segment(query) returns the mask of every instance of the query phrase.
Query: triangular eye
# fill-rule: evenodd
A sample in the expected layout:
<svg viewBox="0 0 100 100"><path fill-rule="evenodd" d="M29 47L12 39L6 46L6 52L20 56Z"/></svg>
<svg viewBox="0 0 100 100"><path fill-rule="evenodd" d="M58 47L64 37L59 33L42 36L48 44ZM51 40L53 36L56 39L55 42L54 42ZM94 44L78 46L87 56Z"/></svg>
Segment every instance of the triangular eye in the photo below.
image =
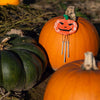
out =
<svg viewBox="0 0 100 100"><path fill-rule="evenodd" d="M62 22L58 22L63 25L65 23Z"/></svg>
<svg viewBox="0 0 100 100"><path fill-rule="evenodd" d="M69 25L70 26L74 24L71 23L67 25Z"/></svg>

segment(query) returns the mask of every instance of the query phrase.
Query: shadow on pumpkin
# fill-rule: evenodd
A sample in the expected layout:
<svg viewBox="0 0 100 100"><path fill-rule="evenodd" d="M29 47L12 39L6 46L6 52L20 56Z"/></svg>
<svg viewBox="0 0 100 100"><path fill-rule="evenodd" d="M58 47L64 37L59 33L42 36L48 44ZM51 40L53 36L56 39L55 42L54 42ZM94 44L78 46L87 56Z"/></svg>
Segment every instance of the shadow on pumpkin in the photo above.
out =
<svg viewBox="0 0 100 100"><path fill-rule="evenodd" d="M96 28L99 34L100 37L100 23L95 23L94 25Z"/></svg>
<svg viewBox="0 0 100 100"><path fill-rule="evenodd" d="M44 71L42 76L40 80L36 85L37 85L42 82L50 76L54 71L52 68L50 63L49 60L47 53L41 44L38 44L40 48L42 48L45 53L47 57L47 62L48 60L47 65L45 71Z"/></svg>
<svg viewBox="0 0 100 100"><path fill-rule="evenodd" d="M95 26L98 32L99 36L100 37L100 23L96 23L94 25ZM96 58L97 60L100 60L100 47L99 47L99 51L98 54ZM99 38L100 39L100 38ZM100 45L100 44L99 44Z"/></svg>
<svg viewBox="0 0 100 100"><path fill-rule="evenodd" d="M44 51L47 56L48 61L45 71L43 73L41 78L33 88L27 91L24 91L24 95L25 94L24 100L43 100L43 96L46 86L51 75L52 73L53 75L54 71L51 67L50 63L49 62L48 56L44 48L39 44L38 44ZM38 97L37 98L37 96L38 96Z"/></svg>

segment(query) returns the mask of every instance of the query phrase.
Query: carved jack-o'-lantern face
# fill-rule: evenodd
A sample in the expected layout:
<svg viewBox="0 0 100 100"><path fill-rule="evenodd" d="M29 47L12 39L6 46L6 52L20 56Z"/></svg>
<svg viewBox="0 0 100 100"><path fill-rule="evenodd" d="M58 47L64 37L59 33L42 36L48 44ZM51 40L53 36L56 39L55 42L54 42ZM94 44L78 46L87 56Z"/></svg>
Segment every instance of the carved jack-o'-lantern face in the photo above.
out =
<svg viewBox="0 0 100 100"><path fill-rule="evenodd" d="M69 20L63 19L58 19L55 23L54 27L56 32L60 33L61 34L66 35L71 34L76 32L77 28L77 23L73 20L67 19Z"/></svg>

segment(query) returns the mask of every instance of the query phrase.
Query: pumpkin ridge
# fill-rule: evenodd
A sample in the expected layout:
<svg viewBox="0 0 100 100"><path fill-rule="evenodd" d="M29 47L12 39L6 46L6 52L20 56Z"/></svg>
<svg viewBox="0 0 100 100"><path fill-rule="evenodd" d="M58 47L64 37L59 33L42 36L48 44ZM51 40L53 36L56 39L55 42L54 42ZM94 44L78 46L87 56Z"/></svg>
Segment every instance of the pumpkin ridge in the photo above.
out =
<svg viewBox="0 0 100 100"><path fill-rule="evenodd" d="M90 85L90 91L91 96L90 100L94 99L95 100L95 96L96 97L99 95L97 94L98 95L94 94L95 91L96 93L98 89L98 93L99 92L98 88L100 87L98 85L94 88L91 88L92 87L94 87L94 82L95 84L99 84L98 79L99 81L98 76L100 76L99 74L100 70L98 71L94 71L96 72L92 71L92 77L91 74L89 78L90 78L89 86ZM97 75L97 73L98 73L98 74ZM97 98L97 100L98 100L98 99Z"/></svg>
<svg viewBox="0 0 100 100"><path fill-rule="evenodd" d="M64 92L66 85L68 85L68 84L69 83L69 84L70 85L69 79L70 81L70 77L73 77L71 76L75 77L74 76L77 72L77 68L78 69L80 68L75 67L75 69L72 69L68 67L63 69L66 69L64 70L61 69L63 68L59 68L51 77L49 81L52 81L54 82L55 81L57 82L52 84L54 85L50 86L52 87L49 86L49 82L48 83L47 88L44 95L44 99L42 100L54 100L51 95L51 98L49 97L50 98L46 97L50 94L55 95L56 92L56 99L59 100L64 100L66 99L62 99L61 96L62 95L67 96L63 94L65 93ZM57 92L55 88L55 86L59 88L56 89L61 92ZM62 87L61 90L59 86L63 86L63 90ZM74 83L74 82L71 81L71 83L75 84ZM50 88L49 88L49 92L48 89L48 85ZM52 88L53 90L54 93L52 93ZM57 83L58 80L62 80L58 82ZM62 70L63 71L65 72L63 74ZM57 76L59 77L55 77L55 75ZM66 78L66 74L68 77ZM60 74L61 72L62 74L63 75ZM67 83L65 82L69 81ZM80 72L81 70L78 71ZM67 81L64 81L66 80L67 80ZM75 81L77 81L76 79Z"/></svg>
<svg viewBox="0 0 100 100"><path fill-rule="evenodd" d="M0 66L4 66L2 68L3 80L4 86L3 84L4 88L6 88L8 90L13 90L11 89L15 90L16 87L19 82L20 84L18 86L17 89L18 90L20 91L23 87L23 85L21 85L24 83L24 79L26 78L21 77L20 76L20 75L23 76L24 76L24 73L22 69L22 64L21 64L19 59L17 59L17 56L13 55L15 54L11 52L7 50L8 51L4 50L6 51L1 51L2 54L1 59L2 65ZM19 80L19 76L21 79L22 81L22 82L21 84L20 81ZM14 73L12 70L16 71L15 70L18 72L16 73ZM11 78L10 74L12 74L13 72L13 76ZM14 59L12 60L10 60L9 57L12 58ZM12 69L10 70L8 72L8 69ZM5 59L5 55L6 53L6 57ZM9 60L9 64L5 64L8 63ZM19 68L20 70L18 73ZM9 83L10 86L8 86ZM3 60L4 59L6 60ZM15 77L17 78L14 78ZM12 80L14 81L11 81ZM10 85L11 84L13 85Z"/></svg>
<svg viewBox="0 0 100 100"><path fill-rule="evenodd" d="M52 30L53 26L52 26L49 29L51 28L50 32L49 32L49 34L47 34L47 37L46 40L44 40L45 41L45 46L47 47L47 49L50 49L47 47L48 46L48 42L46 42L46 41L48 41L48 40L53 40L54 39L54 37L52 37L52 34L51 34L54 30ZM52 41L52 45L54 45ZM50 36L53 38L50 38ZM44 44L43 44L43 47L44 47ZM55 22L55 20L53 22ZM48 30L45 30L48 31ZM47 55L48 55L48 52ZM49 36L49 35L51 35ZM47 22L48 23L48 22ZM40 41L41 41L41 40ZM52 48L51 49L52 49Z"/></svg>
<svg viewBox="0 0 100 100"><path fill-rule="evenodd" d="M12 50L14 51L20 56L23 62L24 67L26 74L26 78L25 89L23 90L26 90L30 88L34 85L35 85L38 80L38 78L42 77L41 76L41 73L38 73L37 68L38 67L38 68L42 68L42 64L40 59L36 58L38 57L34 55L29 52L28 52L25 50L20 50L16 49L18 50ZM42 69L39 71L42 72ZM34 62L36 61L39 63ZM28 55L32 54L31 55L31 56ZM34 57L34 61L33 59ZM35 66L36 64L37 66ZM31 67L31 71L30 69Z"/></svg>
<svg viewBox="0 0 100 100"><path fill-rule="evenodd" d="M42 27L46 28L44 30L42 31L45 31L45 30L46 29L48 28L48 25L50 23L52 24L54 22L50 22L51 21L48 22ZM44 44L46 45L47 42L46 41L48 40L49 34L45 34L47 35L47 38L44 38L44 42L45 40ZM53 26L49 27L49 29L51 29L52 32L52 27ZM41 40L40 40L41 42L43 41ZM46 31L47 31L48 31L47 29ZM50 31L49 33L51 33ZM41 34L40 33L40 35L41 35Z"/></svg>
<svg viewBox="0 0 100 100"><path fill-rule="evenodd" d="M24 80L22 80L19 78L18 84L15 86L18 87L21 83L24 83L23 88L21 85L20 90L15 89L17 90L15 91L20 91L24 90L26 81L26 73L25 72L26 72L24 68L23 62L21 58L18 54L17 52L16 54L16 52L12 50L7 50L13 53L20 61L22 65L21 67L22 67L23 72L21 73L20 77L22 77L23 78L24 76ZM24 74L21 74L23 73L24 71ZM25 82L23 82L23 81L24 81Z"/></svg>
<svg viewBox="0 0 100 100"><path fill-rule="evenodd" d="M96 51L98 49L97 46L98 46L98 44L95 44L95 42L94 41L92 41L92 38L98 38L97 34L98 34L96 31L95 32L92 32L93 30L92 29L91 30L86 30L87 32L87 36L90 37L90 38L88 38L88 41L90 41L89 43L92 43L95 46L95 48L97 48ZM82 25L80 25L84 27L84 29L88 28L89 27L89 29L91 28L88 24L91 24L92 28L94 28L95 29L92 23L90 23L87 21L87 23L84 23L83 21ZM89 46L90 46L90 48L92 47L89 44L86 43L87 46L85 46L85 48L89 48ZM96 35L94 35L94 37L92 37L92 35L89 34L88 33L97 33ZM93 51L91 48L90 51ZM83 33L86 33L86 32L83 32ZM87 40L87 37L85 41ZM95 39L96 41L99 41ZM85 31L85 30L82 30ZM84 51L87 52L87 51ZM87 24L87 23L89 23ZM91 38L91 40L90 39ZM80 22L79 22L80 23ZM85 35L86 35L86 34ZM97 42L98 43L98 42ZM95 51L94 51L95 52ZM94 55L95 55L95 54Z"/></svg>
<svg viewBox="0 0 100 100"><path fill-rule="evenodd" d="M38 77L38 80L37 81L39 81L40 78L41 78L41 75L43 74L43 71L44 69L43 69L43 65L41 61L38 57L34 59L38 59L41 62L41 66L40 67L37 65L37 63L34 63L32 60L33 63L34 63L35 66L36 66L36 69L37 69L37 77ZM33 57L34 55L32 54L33 55L32 57L35 58ZM41 69L40 68L41 68ZM39 69L40 69L40 70Z"/></svg>
<svg viewBox="0 0 100 100"><path fill-rule="evenodd" d="M8 43L13 45L26 43L35 43L36 45L36 42L33 38L29 37L24 37L14 36L10 35L11 39L7 41L9 42Z"/></svg>
<svg viewBox="0 0 100 100"><path fill-rule="evenodd" d="M54 36L52 37L54 38L47 38L49 39L47 40L52 39L51 45L52 44L51 48L51 52L53 52L52 46L55 45L53 46L57 46L57 48L55 49L57 49L55 53L54 51L54 56L57 55L61 54L61 52L57 51L60 49L61 51L61 48L58 48L60 44L56 43L56 44L53 43L53 39L57 38L55 39L57 39L56 42L57 40L58 42L57 36L56 33L57 35L57 33L56 32ZM57 56L54 62L53 60L53 62L52 66L56 66L54 65L55 63L56 62L59 60ZM51 59L54 57L52 55ZM51 30L51 33L52 33L53 30ZM47 43L45 44L48 46ZM51 60L49 61L51 62ZM52 35L53 34L51 34L51 35ZM60 34L58 34L58 35L59 35ZM50 36L49 35L49 37L50 37ZM59 38L59 37L58 36L58 38ZM48 48L48 49L49 49L50 48Z"/></svg>
<svg viewBox="0 0 100 100"><path fill-rule="evenodd" d="M77 82L80 79L80 75L79 74L77 74L77 72L80 72L80 74L81 74L80 70L78 71L77 70L74 70L74 72L72 71L71 72L73 72L73 73L71 73L69 72L71 74L70 77L73 76L74 77L74 73L76 75L77 74L77 76L75 77L76 79L74 79L72 78L72 80L70 78L65 79L66 80L66 83L68 81L69 85L70 85L70 82L72 82L73 83L72 86L70 89L72 90L68 92L71 92L71 95L68 95L70 100L74 100L74 94L75 94L75 91L77 88L76 85L74 83L77 83L77 86L78 86L78 83ZM63 94L66 96L65 94L66 94L66 91L63 91ZM66 84L65 85L63 89L65 90L66 89ZM63 100L64 98L60 99ZM76 80L77 79L77 80ZM68 85L68 84L67 84ZM69 88L69 87L68 87Z"/></svg>
<svg viewBox="0 0 100 100"><path fill-rule="evenodd" d="M57 56L55 60L55 61L52 62L52 66L54 70L58 70L53 66L55 66L55 62L58 62L59 60ZM57 51L62 48L57 48L56 53L55 51L54 56L59 54L60 53L61 55L61 52ZM51 64L51 60L49 58L50 62ZM61 44L57 44L57 46L59 45ZM52 43L52 45L53 45L53 44ZM52 55L52 57L53 57L53 56Z"/></svg>
<svg viewBox="0 0 100 100"><path fill-rule="evenodd" d="M40 59L41 59L41 60L43 63L44 71L47 65L47 56L43 50L39 47L37 45L28 43L26 44L22 43L24 44L13 45L15 46L12 47L8 49L24 49L28 51L33 53L34 54Z"/></svg>
<svg viewBox="0 0 100 100"><path fill-rule="evenodd" d="M97 33L96 29L91 22L90 22L83 18L79 17L79 18L78 22L81 23L82 23L82 25L86 26L84 27L88 26L89 27L89 25L86 25L88 24L89 24L92 26L93 30L90 31L94 31L96 33ZM87 23L82 22L85 20L85 21L88 23L86 24ZM98 38L97 34L96 35ZM89 31L91 30L87 30Z"/></svg>
<svg viewBox="0 0 100 100"><path fill-rule="evenodd" d="M49 28L49 29L52 29L50 31L47 30L45 30L49 32L49 34L47 34L47 37L44 44L45 44L46 47L47 43L46 41L48 41L49 37L51 40L52 38L50 38L50 35L52 36L51 32L52 34L52 31L55 31L53 30L52 30L54 27L52 26L50 27ZM49 23L52 24L56 21L54 19L52 22ZM47 27L48 28L48 25Z"/></svg>
<svg viewBox="0 0 100 100"><path fill-rule="evenodd" d="M81 38L81 40L80 41L82 41L83 44L82 44L84 48L84 50L86 50L87 48L89 48L88 46L90 45L86 43L85 45L84 42L86 42L87 41L87 38L85 38L86 37L88 36L89 37L89 34L88 33L86 34L86 32L85 31L87 31L87 30L85 30L87 25L85 23L79 22L80 25L79 26L80 27L80 31L79 34L81 34L81 37L84 37L84 38ZM82 32L82 34L81 34L81 29L83 32ZM84 29L83 31L82 29ZM87 51L84 51L87 52ZM85 25L86 25L86 26ZM89 39L89 38L88 38ZM90 43L90 42L89 42Z"/></svg>

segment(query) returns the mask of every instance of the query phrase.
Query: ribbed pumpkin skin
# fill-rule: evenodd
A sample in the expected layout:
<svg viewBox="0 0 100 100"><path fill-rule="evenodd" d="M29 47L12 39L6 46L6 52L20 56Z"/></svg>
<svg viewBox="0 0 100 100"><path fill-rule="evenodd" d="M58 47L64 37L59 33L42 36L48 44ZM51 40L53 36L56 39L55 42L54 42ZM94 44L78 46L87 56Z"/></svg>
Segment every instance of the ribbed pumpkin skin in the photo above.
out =
<svg viewBox="0 0 100 100"><path fill-rule="evenodd" d="M48 60L47 62L47 58L46 55L42 48L41 49L38 45L34 44L26 43L27 44L22 44L18 45L20 44L12 45L14 46L10 48L11 50L16 49L18 50L19 49L23 50L24 49L28 51L35 53L33 54L36 55L40 60L41 58L41 62L43 63L43 71L44 69L43 73L45 71L47 64Z"/></svg>
<svg viewBox="0 0 100 100"><path fill-rule="evenodd" d="M13 47L10 47L5 50L0 50L0 86L4 87L6 90L10 91L10 90L14 91L18 91L27 90L33 87L40 79L42 75L46 68L47 64L47 60L46 55L42 49L36 44L28 43L22 43L18 44L14 43L16 44L11 46Z"/></svg>
<svg viewBox="0 0 100 100"><path fill-rule="evenodd" d="M19 90L25 87L24 86L23 84L25 83L25 71L23 69L25 68L22 67L22 63L20 61L14 54L15 53L11 53L10 51L0 51L0 86L2 86L6 89L8 90L13 89L14 91L16 86L18 89Z"/></svg>
<svg viewBox="0 0 100 100"><path fill-rule="evenodd" d="M0 86L2 86L9 91L9 90L18 91L27 90L33 87L40 78L42 74L43 68L42 70L43 66L41 60L36 56L33 54L24 50L14 50L12 51L1 51L1 64L0 68L1 73L2 73L0 77L1 77L0 82Z"/></svg>
<svg viewBox="0 0 100 100"><path fill-rule="evenodd" d="M66 64L57 70L51 77L48 83L45 91L44 98L43 100L100 100L100 62L97 62L97 66L99 67L99 70L95 71L85 71L80 68L81 64L83 64L83 61L77 61L70 63Z"/></svg>
<svg viewBox="0 0 100 100"><path fill-rule="evenodd" d="M10 36L12 38L7 42L12 45L14 46L10 47L10 51L12 49L24 49L34 53L38 58L39 56L39 60L40 58L41 60L43 64L44 69L43 67L44 71L45 71L48 61L47 62L47 57L44 51L33 38L29 37L24 37L26 36L22 37L18 36L19 35L9 35L8 38Z"/></svg>
<svg viewBox="0 0 100 100"><path fill-rule="evenodd" d="M66 63L73 62L71 61L79 60L84 58L84 53L88 51L94 52L93 53L93 55L96 56L98 52L99 46L99 37L97 32L95 28L90 22L83 18L79 17L78 18L77 22L78 24L78 28L77 32L69 36L69 57L70 58L66 58ZM64 61L64 55L65 54L61 55L62 45L62 35L56 32L54 28L54 23L58 20L56 19L64 18L60 16L61 17L56 17L48 21L44 26L41 31L39 38L39 42L45 49L48 55L49 60L52 68L55 70L57 69L64 64L65 64ZM67 53L66 52L66 57L67 57Z"/></svg>
<svg viewBox="0 0 100 100"><path fill-rule="evenodd" d="M21 2L18 0L0 0L0 5L9 5L7 4L12 5L17 5Z"/></svg>
<svg viewBox="0 0 100 100"><path fill-rule="evenodd" d="M10 36L12 39L13 40L8 42L11 44L16 44L14 43L18 44L27 43L32 43L37 44L36 40L32 39L34 38L28 37L23 36L25 37L13 36L10 35ZM16 39L16 37L17 37L17 38Z"/></svg>

